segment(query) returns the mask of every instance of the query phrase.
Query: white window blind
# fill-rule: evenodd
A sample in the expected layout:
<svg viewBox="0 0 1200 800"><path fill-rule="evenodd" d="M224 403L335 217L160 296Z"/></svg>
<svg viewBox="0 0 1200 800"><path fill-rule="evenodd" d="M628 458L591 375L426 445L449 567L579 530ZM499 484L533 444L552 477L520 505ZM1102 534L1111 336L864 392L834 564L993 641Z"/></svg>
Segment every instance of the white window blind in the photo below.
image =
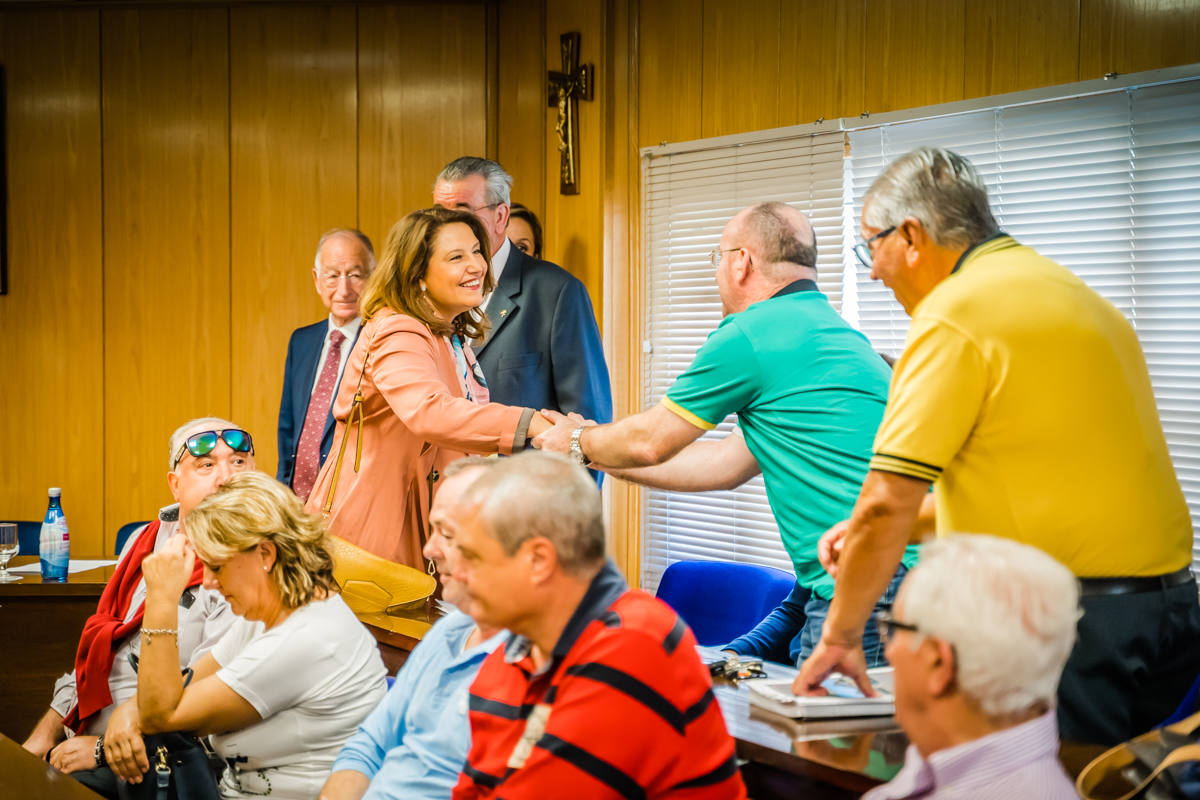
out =
<svg viewBox="0 0 1200 800"><path fill-rule="evenodd" d="M1195 231L1200 219L1200 79L892 124L849 132L847 212L857 228L865 190L888 162L920 145L938 145L969 156L986 180L992 205L1002 229L1075 272L1130 318L1144 350L1170 451L1195 522L1200 519L1200 258ZM909 319L885 287L858 267L855 280L856 317L851 319L881 351L897 354L902 350ZM1200 569L1200 548L1194 548L1193 569Z"/></svg>
<svg viewBox="0 0 1200 800"><path fill-rule="evenodd" d="M665 152L649 152L643 159L643 235L645 266L645 293L643 396L646 408L658 402L674 380L689 365L702 343L721 320L721 307L709 254L718 244L723 227L736 212L756 202L774 200L787 203L806 213L814 224L818 254L818 284L837 309L840 304L843 276L843 136L840 130L769 140L735 137L727 144L698 143L694 150L680 146ZM643 499L643 588L655 592L662 573L671 562L684 559L742 560L791 571L760 478L734 490L691 494L647 489ZM718 439L731 433L734 420L732 416L705 437Z"/></svg>

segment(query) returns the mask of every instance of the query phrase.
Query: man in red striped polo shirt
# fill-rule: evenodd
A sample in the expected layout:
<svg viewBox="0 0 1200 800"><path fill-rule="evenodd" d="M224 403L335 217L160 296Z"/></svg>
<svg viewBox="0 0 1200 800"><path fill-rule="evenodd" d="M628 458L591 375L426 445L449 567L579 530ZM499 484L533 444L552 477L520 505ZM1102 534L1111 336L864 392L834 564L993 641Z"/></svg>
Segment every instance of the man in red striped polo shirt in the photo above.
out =
<svg viewBox="0 0 1200 800"><path fill-rule="evenodd" d="M457 800L501 796L513 800L567 795L576 800L599 798L677 798L723 800L747 797L734 757L734 744L726 729L707 672L697 657L693 635L669 607L644 592L630 590L604 552L605 536L598 490L584 469L559 456L530 451L503 461L473 483L451 522L451 538L460 555L457 578L466 587L477 622L511 630L510 640L486 659L469 693L472 746L453 796Z"/></svg>

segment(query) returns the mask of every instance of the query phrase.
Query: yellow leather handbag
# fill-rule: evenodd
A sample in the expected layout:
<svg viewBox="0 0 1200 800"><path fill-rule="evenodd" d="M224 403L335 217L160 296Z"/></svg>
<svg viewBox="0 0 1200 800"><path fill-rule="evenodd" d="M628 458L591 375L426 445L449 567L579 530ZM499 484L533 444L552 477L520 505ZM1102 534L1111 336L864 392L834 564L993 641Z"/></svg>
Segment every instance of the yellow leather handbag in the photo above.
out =
<svg viewBox="0 0 1200 800"><path fill-rule="evenodd" d="M1076 790L1084 800L1193 800L1200 797L1200 744L1197 740L1197 733L1200 729L1200 712L1173 724L1158 728L1112 748L1090 762L1079 775L1076 782Z"/></svg>

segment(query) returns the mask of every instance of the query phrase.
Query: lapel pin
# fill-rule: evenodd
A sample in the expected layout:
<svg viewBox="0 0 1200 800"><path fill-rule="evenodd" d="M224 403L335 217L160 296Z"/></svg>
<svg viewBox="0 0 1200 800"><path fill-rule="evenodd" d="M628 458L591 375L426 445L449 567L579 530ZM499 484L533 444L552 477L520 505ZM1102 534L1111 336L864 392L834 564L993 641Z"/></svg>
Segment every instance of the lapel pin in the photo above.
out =
<svg viewBox="0 0 1200 800"><path fill-rule="evenodd" d="M507 309L501 309L499 313L501 317L506 316L507 312Z"/></svg>

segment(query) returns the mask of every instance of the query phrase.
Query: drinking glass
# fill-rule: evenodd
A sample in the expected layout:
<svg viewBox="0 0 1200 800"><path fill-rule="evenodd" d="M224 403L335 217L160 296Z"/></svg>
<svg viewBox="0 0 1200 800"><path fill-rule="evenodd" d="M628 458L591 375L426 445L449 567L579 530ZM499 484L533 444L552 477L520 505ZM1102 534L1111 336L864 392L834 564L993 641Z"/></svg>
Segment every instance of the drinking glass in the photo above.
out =
<svg viewBox="0 0 1200 800"><path fill-rule="evenodd" d="M0 523L0 583L13 582L21 580L19 576L12 575L7 570L8 561L19 552L18 530L16 523Z"/></svg>

